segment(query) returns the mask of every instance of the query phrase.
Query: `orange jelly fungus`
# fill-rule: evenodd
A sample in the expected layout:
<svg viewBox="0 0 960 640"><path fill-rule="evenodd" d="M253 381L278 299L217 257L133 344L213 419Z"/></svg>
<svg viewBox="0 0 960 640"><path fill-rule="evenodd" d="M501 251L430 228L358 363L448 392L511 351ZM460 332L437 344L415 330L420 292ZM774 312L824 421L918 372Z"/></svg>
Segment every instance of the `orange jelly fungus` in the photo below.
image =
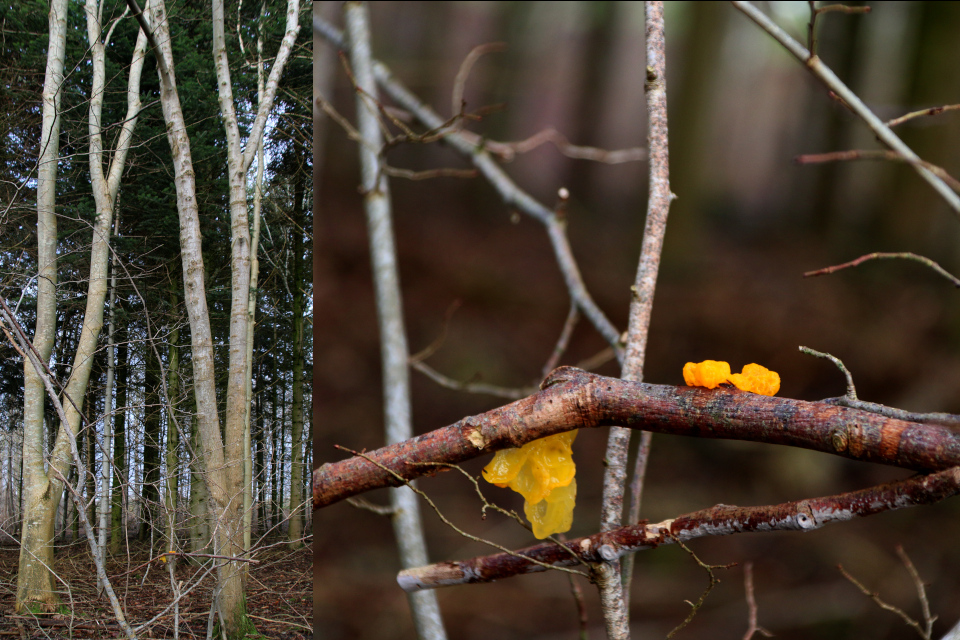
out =
<svg viewBox="0 0 960 640"><path fill-rule="evenodd" d="M700 363L687 362L683 369L685 383L689 386L701 386L709 388L715 388L722 383L732 384L741 390L763 395L772 396L778 392L780 387L780 379L779 374L755 363L748 364L744 366L741 373L731 375L729 363L708 360Z"/></svg>
<svg viewBox="0 0 960 640"><path fill-rule="evenodd" d="M574 430L530 442L519 448L505 449L497 452L492 460L483 470L483 476L487 481L500 487L508 487L521 494L525 498L524 511L532 526L535 537L541 539L553 534L565 532L571 529L576 496L575 465L572 459L572 443L578 433Z"/></svg>

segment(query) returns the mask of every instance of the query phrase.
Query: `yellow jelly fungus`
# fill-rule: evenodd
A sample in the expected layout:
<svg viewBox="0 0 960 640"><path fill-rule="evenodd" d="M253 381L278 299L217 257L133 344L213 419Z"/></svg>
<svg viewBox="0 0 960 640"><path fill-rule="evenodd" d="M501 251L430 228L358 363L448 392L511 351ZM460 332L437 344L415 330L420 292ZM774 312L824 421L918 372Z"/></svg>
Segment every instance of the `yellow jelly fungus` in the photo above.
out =
<svg viewBox="0 0 960 640"><path fill-rule="evenodd" d="M514 448L498 451L493 459L483 470L483 476L489 482L501 487L508 487L521 494L525 498L524 511L533 526L534 535L540 540L550 535L568 531L571 527L576 494L575 465L572 459L572 443L578 432L574 430L530 442L520 448Z"/></svg>
<svg viewBox="0 0 960 640"><path fill-rule="evenodd" d="M683 369L684 380L688 386L700 386L712 389L717 387L722 383L728 382L731 374L730 366L727 362L719 361L707 360L697 364L690 362L686 363Z"/></svg>
<svg viewBox="0 0 960 640"><path fill-rule="evenodd" d="M708 360L700 363L689 362L684 365L683 374L685 382L688 386L701 386L709 388L716 388L719 384L726 383L732 384L741 390L763 395L774 396L780 389L780 376L775 372L771 371L760 365L753 363L744 366L741 373L731 374L729 364L725 362Z"/></svg>
<svg viewBox="0 0 960 640"><path fill-rule="evenodd" d="M779 391L780 385L780 375L758 364L751 363L744 366L741 374L734 374L730 376L730 382L740 389L762 395L773 396Z"/></svg>

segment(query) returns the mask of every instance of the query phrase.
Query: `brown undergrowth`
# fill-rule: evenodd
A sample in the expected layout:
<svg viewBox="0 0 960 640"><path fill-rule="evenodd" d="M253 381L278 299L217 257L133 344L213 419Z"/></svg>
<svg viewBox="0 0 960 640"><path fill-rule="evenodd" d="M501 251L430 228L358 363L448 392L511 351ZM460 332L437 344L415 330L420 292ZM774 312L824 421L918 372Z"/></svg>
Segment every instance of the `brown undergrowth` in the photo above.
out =
<svg viewBox="0 0 960 640"><path fill-rule="evenodd" d="M16 615L14 609L19 548L12 545L0 546L0 638L52 638L103 639L123 637L105 597L98 597L94 567L85 542L58 546L56 558L61 605L58 612L44 616ZM312 637L311 609L312 581L310 545L292 552L281 541L262 543L248 577L247 588L248 613L262 638L300 640ZM139 639L174 638L174 608L170 606L174 599L168 566L151 557L147 544L131 541L128 549L108 560L107 571L132 627L138 627L160 614L156 621L138 633ZM184 639L205 638L215 577L206 568L179 560L176 569L176 578L183 592L179 606L179 638Z"/></svg>

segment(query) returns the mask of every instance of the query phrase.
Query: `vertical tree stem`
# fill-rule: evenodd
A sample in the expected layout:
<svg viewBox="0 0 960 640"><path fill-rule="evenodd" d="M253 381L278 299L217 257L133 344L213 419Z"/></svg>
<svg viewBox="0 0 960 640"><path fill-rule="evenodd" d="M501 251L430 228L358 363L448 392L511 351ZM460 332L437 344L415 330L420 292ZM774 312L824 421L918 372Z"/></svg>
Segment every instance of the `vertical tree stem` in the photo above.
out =
<svg viewBox="0 0 960 640"><path fill-rule="evenodd" d="M647 1L645 5L646 69L645 87L648 125L649 191L645 227L637 273L633 287L625 354L621 377L627 380L642 381L644 361L657 278L670 203L674 196L670 191L669 170L663 3ZM630 430L614 427L609 434L604 482L601 530L609 530L620 525L622 516ZM629 634L628 599L633 556L627 556L623 563L621 581L617 581L616 588L623 586L622 628L617 632ZM651 436L649 432L643 432L638 450L632 486L637 494L642 488ZM603 612L609 628L620 616L620 612L608 610L605 603ZM640 495L635 495L631 501L630 521L638 517ZM610 594L601 593L603 603L611 599ZM613 589L615 585L607 584L605 588Z"/></svg>
<svg viewBox="0 0 960 640"><path fill-rule="evenodd" d="M412 437L408 358L408 351L402 313L402 304L391 220L391 205L388 183L380 168L377 150L383 145L377 114L377 106L372 102L377 95L370 44L368 13L365 3L352 1L343 4L349 52L357 86L357 122L363 141L359 148L361 161L362 187L367 218L381 343L386 438L389 445ZM403 568L422 566L428 561L416 494L408 487L391 489L391 502L394 509L393 521ZM422 591L408 595L418 635L421 639L439 640L446 637L435 592Z"/></svg>

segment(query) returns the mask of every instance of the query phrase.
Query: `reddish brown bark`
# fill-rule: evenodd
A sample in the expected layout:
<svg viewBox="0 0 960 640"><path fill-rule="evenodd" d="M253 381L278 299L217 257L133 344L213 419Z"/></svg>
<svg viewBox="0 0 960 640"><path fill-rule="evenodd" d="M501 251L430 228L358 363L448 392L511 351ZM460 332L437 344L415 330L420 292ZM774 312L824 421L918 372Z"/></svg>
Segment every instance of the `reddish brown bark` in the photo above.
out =
<svg viewBox="0 0 960 640"><path fill-rule="evenodd" d="M599 376L568 366L555 370L543 384L543 390L528 397L406 441L359 456L323 465L313 473L313 504L316 509L372 489L403 484L400 480L378 464L407 480L436 473L437 467L421 463L441 462L455 464L508 447L518 447L535 439L574 429L617 425L656 432L707 438L744 440L793 446L920 471L932 471L960 465L960 432L941 426L909 422L827 403L762 396L727 388L709 389L646 384Z"/></svg>
<svg viewBox="0 0 960 640"><path fill-rule="evenodd" d="M445 562L400 572L398 579L400 586L409 591L461 584L487 582L523 573L545 571L546 567L534 563L530 559L554 566L571 566L582 563L608 562L627 553L700 537L783 530L813 530L831 522L844 521L885 511L934 503L960 493L960 468L954 467L943 471L847 493L768 506L748 507L720 505L654 524L644 522L566 542L569 551L550 541L519 550L512 554L502 553L456 562Z"/></svg>

